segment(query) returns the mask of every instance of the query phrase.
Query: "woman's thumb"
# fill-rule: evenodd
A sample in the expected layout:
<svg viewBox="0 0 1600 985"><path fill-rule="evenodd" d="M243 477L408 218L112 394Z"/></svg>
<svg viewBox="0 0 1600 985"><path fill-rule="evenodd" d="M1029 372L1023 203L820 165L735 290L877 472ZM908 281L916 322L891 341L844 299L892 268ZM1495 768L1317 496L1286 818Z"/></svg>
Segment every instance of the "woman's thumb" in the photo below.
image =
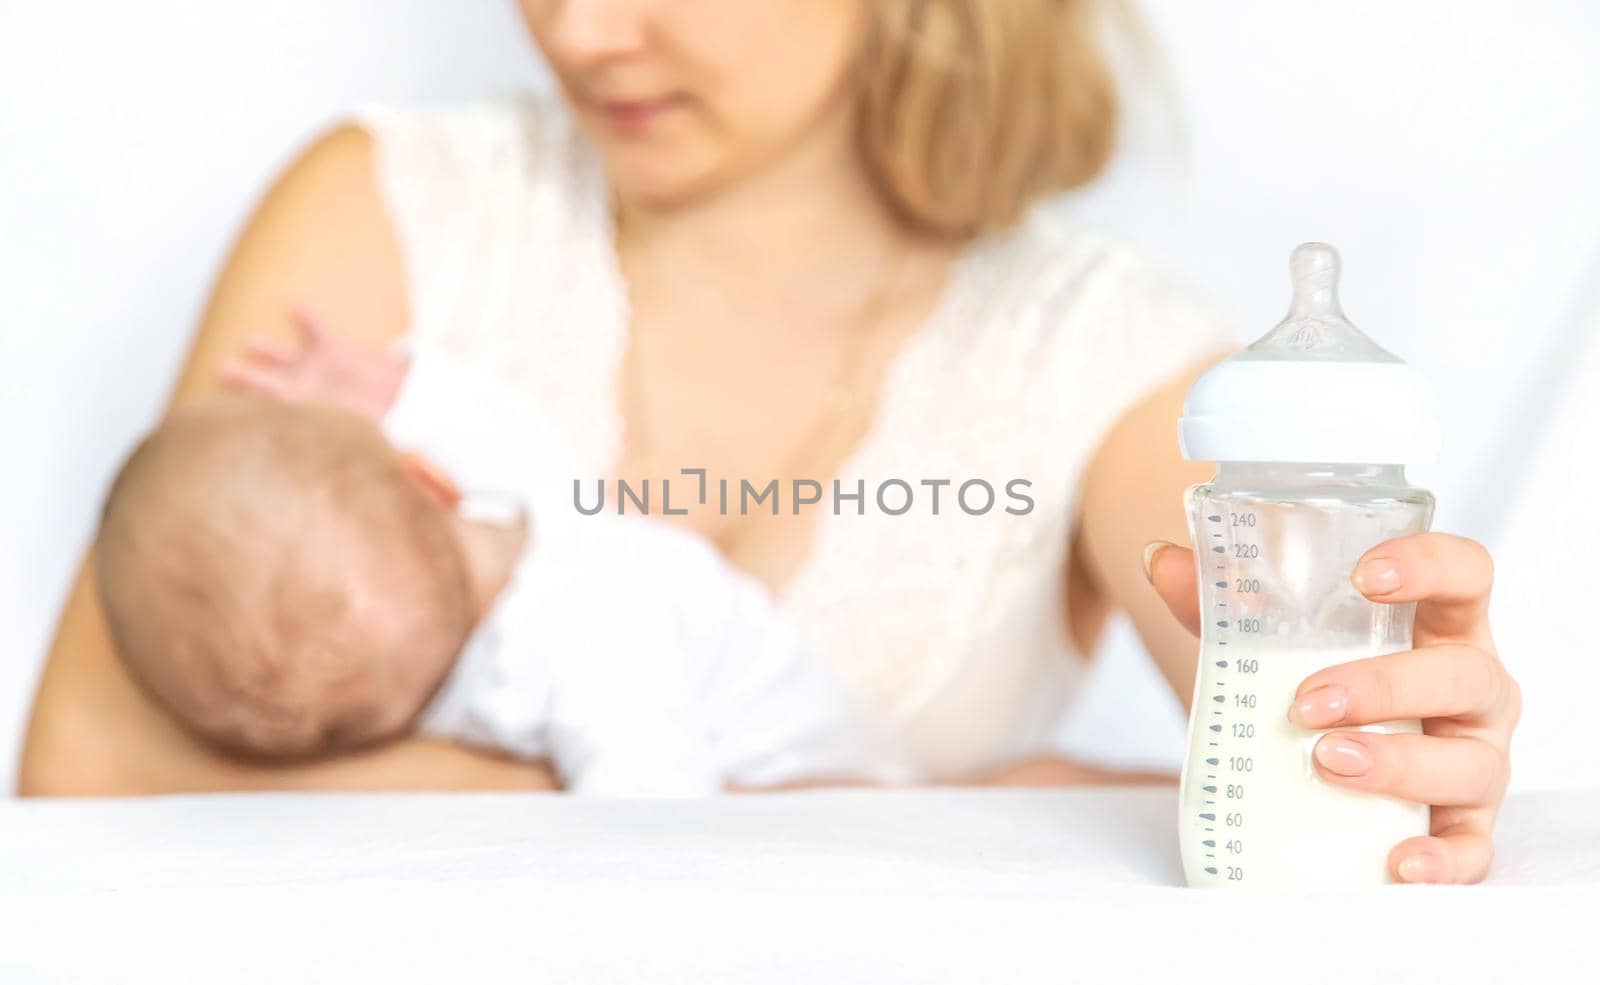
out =
<svg viewBox="0 0 1600 985"><path fill-rule="evenodd" d="M1199 635L1199 608L1194 557L1190 549L1165 541L1154 541L1146 545L1143 558L1145 573L1152 586L1175 617L1192 634Z"/></svg>

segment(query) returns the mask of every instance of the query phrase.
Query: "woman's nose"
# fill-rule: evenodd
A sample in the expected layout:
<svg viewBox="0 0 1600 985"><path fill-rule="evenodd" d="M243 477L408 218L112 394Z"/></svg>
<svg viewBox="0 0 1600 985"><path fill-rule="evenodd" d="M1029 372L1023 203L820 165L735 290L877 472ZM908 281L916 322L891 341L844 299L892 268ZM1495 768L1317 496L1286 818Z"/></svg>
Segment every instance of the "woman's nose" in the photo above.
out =
<svg viewBox="0 0 1600 985"><path fill-rule="evenodd" d="M648 10L655 0L557 0L552 6L546 33L547 45L558 57L576 64L600 62L636 53L644 47L647 35Z"/></svg>

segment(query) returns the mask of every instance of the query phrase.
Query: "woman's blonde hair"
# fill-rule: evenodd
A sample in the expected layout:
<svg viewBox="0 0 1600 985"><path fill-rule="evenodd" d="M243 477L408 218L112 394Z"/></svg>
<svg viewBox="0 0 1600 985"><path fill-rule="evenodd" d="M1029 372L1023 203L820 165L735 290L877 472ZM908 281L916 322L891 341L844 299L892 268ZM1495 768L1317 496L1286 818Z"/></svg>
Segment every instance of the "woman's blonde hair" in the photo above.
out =
<svg viewBox="0 0 1600 985"><path fill-rule="evenodd" d="M1112 153L1117 121L1116 84L1097 35L1099 7L1108 0L867 0L872 22L862 64L859 118L860 146L869 174L891 207L912 227L941 235L968 236L1013 224L1040 196L1087 183L1101 172Z"/></svg>

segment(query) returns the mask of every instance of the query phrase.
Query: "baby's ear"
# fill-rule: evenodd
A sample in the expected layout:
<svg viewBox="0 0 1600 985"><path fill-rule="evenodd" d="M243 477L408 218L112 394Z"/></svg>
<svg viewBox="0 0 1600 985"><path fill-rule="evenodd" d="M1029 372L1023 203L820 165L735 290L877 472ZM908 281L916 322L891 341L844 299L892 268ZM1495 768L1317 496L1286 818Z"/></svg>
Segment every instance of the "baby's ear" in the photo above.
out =
<svg viewBox="0 0 1600 985"><path fill-rule="evenodd" d="M439 467L427 458L411 452L402 452L399 456L400 463L407 476L431 499L447 510L455 510L462 498L462 494L452 479Z"/></svg>

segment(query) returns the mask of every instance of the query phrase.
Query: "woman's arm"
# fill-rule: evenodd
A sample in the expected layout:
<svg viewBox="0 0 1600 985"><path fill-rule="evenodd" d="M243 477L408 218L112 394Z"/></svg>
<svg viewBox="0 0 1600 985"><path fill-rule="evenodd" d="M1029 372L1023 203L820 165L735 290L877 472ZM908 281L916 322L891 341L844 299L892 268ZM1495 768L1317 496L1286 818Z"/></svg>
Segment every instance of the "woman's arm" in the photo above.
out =
<svg viewBox="0 0 1600 985"><path fill-rule="evenodd" d="M1145 545L1157 540L1186 545L1188 534L1183 495L1188 486L1209 480L1215 469L1211 463L1184 461L1178 448L1177 426L1187 392L1205 366L1196 366L1159 388L1125 414L1107 436L1086 471L1082 487L1079 541L1074 550L1097 595L1126 613L1171 688L1187 709L1193 688L1198 649L1194 637L1181 625L1146 579L1143 560Z"/></svg>
<svg viewBox="0 0 1600 985"><path fill-rule="evenodd" d="M293 767L265 767L230 761L195 742L140 693L113 653L93 585L91 555L82 567L58 628L36 698L22 759L18 791L24 795L115 795L238 789L547 789L556 786L546 767L477 753L443 742L413 739L338 760ZM292 308L306 304L355 337L384 345L404 333L409 320L402 259L374 183L372 140L354 127L334 131L316 142L279 180L248 223L218 281L171 401L173 407L214 389L220 364L242 352L247 337L293 339Z"/></svg>

